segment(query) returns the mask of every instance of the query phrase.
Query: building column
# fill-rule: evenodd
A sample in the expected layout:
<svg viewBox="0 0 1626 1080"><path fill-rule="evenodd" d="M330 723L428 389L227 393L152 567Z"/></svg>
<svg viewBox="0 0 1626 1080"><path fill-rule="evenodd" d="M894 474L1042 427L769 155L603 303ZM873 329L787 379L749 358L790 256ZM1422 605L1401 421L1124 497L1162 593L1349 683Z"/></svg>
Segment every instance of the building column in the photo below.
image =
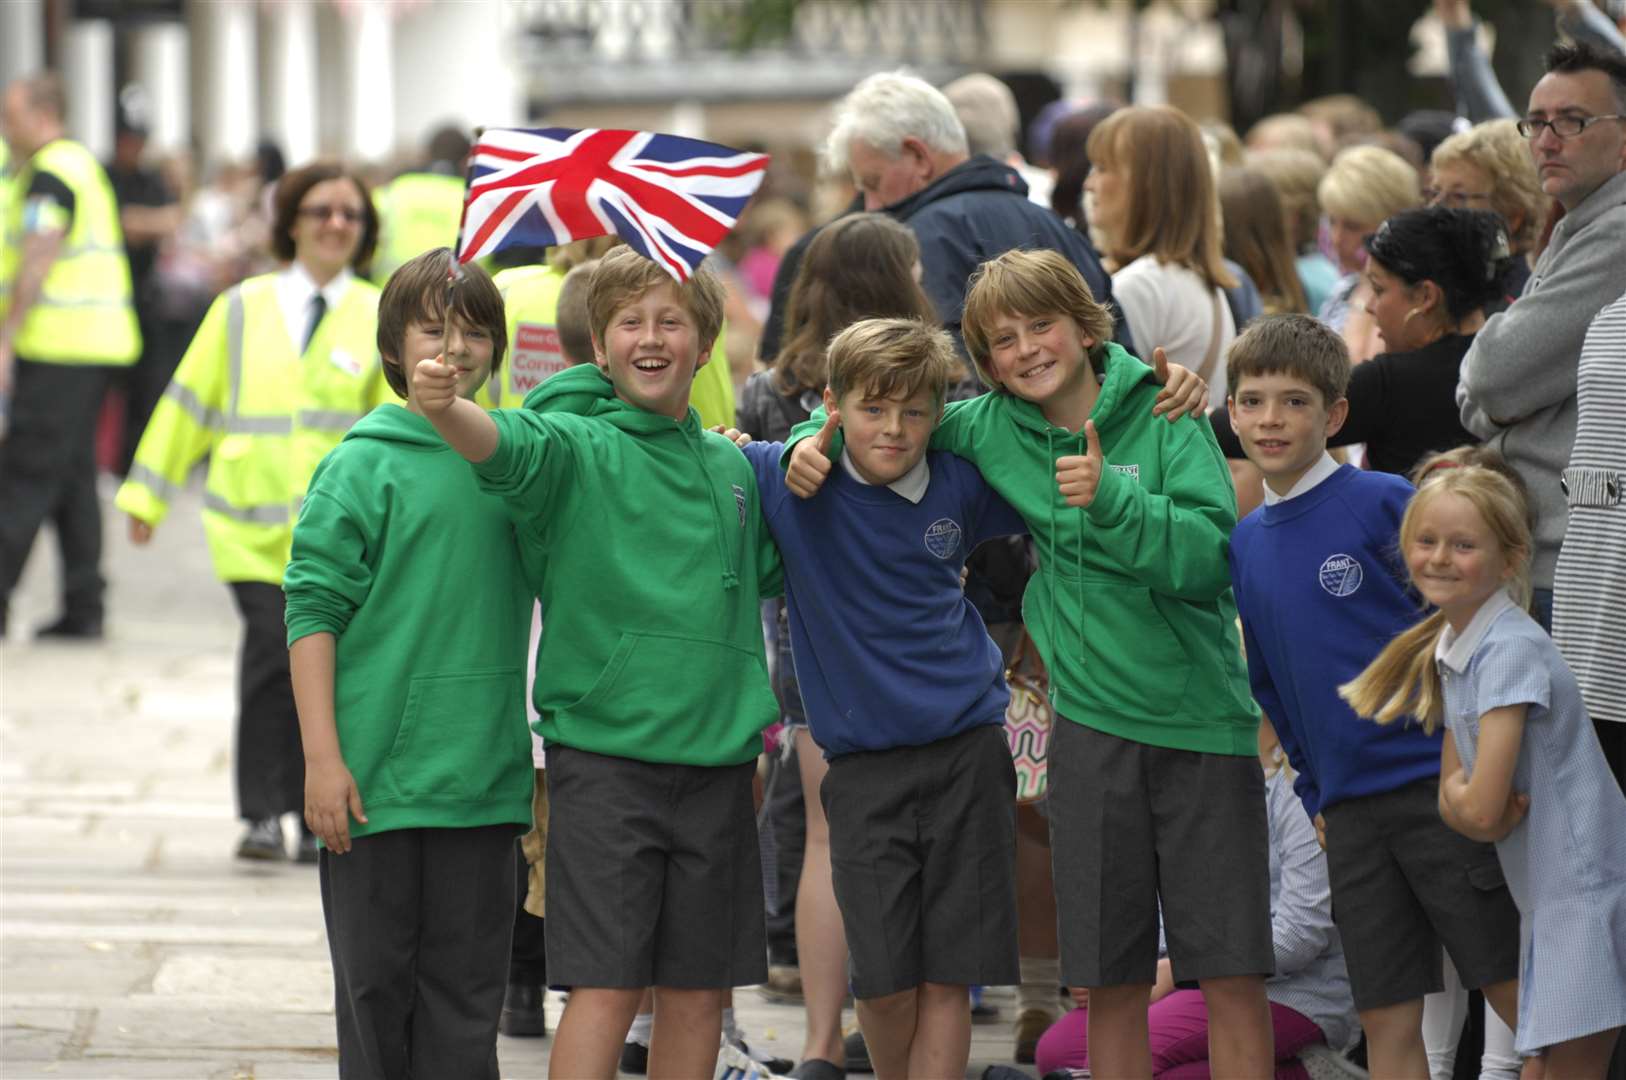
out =
<svg viewBox="0 0 1626 1080"><path fill-rule="evenodd" d="M45 7L44 0L6 0L0 3L0 85L7 84L17 78L38 73L44 69L44 32Z"/></svg>
<svg viewBox="0 0 1626 1080"><path fill-rule="evenodd" d="M152 106L149 139L152 148L162 154L186 149L191 132L191 102L188 72L189 53L187 27L181 23L151 23L131 30L132 79L146 90Z"/></svg>
<svg viewBox="0 0 1626 1080"><path fill-rule="evenodd" d="M114 63L114 32L110 23L103 20L83 20L69 23L64 35L62 57L62 74L67 103L66 129L69 136L85 145L100 161L111 157L114 139L115 112Z"/></svg>
<svg viewBox="0 0 1626 1080"><path fill-rule="evenodd" d="M227 162L243 162L253 157L259 136L257 108L257 32L253 0L191 0L187 7L188 23L196 43L191 55L195 114L193 129L198 135L202 151L201 176L212 166Z"/></svg>
<svg viewBox="0 0 1626 1080"><path fill-rule="evenodd" d="M264 60L264 93L261 118L264 131L279 144L290 167L297 167L314 159L318 153L317 106L319 82L316 8L311 4L302 2L283 2L262 7L266 24Z"/></svg>
<svg viewBox="0 0 1626 1080"><path fill-rule="evenodd" d="M344 156L367 162L382 162L394 151L395 107L393 27L389 6L381 0L354 0L343 12L344 40L344 64L348 118ZM441 76L441 72L421 72L421 78L434 79Z"/></svg>

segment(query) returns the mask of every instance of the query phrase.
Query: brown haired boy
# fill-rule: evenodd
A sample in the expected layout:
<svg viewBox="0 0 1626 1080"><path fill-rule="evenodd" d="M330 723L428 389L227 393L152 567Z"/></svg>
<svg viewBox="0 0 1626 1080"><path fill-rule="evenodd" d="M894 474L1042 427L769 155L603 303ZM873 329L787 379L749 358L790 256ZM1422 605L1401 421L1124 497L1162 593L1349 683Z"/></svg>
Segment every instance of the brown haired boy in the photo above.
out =
<svg viewBox="0 0 1626 1080"><path fill-rule="evenodd" d="M466 400L503 359L502 303L489 277L477 265L451 270L451 252L441 247L398 269L382 293L378 341L386 373L407 406L381 405L361 419L316 469L297 521L284 583L290 663L305 753L305 821L326 847L318 857L322 899L333 963L340 1066L346 1077L497 1077L496 1034L505 985L515 889L514 837L530 823L532 777L523 728L524 661L531 599L513 529L499 500L478 490L464 462L444 446L400 372L426 356L443 361L455 393ZM457 603L441 603L450 567L457 569Z"/></svg>
<svg viewBox="0 0 1626 1080"><path fill-rule="evenodd" d="M679 1076L710 1075L718 1053L722 989L761 982L766 975L762 893L750 786L762 731L778 713L766 672L758 602L779 589L779 557L762 523L750 467L728 440L703 430L689 402L690 385L722 323L723 288L704 267L681 285L629 247L610 251L593 271L589 309L597 367L568 367L532 392L529 409L488 412L456 395L456 371L431 359L419 363L412 382L428 418L454 450L472 462L481 489L502 497L528 555L546 553L539 589L547 614L536 662L537 730L545 738L551 820L546 853L548 978L573 989L550 1055L552 1076L610 1078L643 987L654 986L657 1006L649 1069Z"/></svg>

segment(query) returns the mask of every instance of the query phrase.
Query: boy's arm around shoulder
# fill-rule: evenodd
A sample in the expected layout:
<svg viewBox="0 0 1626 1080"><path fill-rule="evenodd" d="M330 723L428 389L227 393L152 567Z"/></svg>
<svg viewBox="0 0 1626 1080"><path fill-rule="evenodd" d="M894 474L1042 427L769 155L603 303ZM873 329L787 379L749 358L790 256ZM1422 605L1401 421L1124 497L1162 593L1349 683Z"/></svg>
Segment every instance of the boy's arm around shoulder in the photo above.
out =
<svg viewBox="0 0 1626 1080"><path fill-rule="evenodd" d="M1163 474L1161 492L1150 492L1133 477L1110 467L1102 469L1096 494L1084 512L1100 546L1149 589L1187 600L1204 601L1219 598L1231 585L1227 552L1229 536L1235 525L1235 493L1227 467L1208 423L1171 424L1158 420L1137 418L1136 422L1153 423L1160 446Z"/></svg>
<svg viewBox="0 0 1626 1080"><path fill-rule="evenodd" d="M991 486L976 466L952 455L948 460L964 491L964 502L967 519L967 539L965 548L968 553L987 540L1007 536L1027 536L1030 531L1025 519L1001 496Z"/></svg>

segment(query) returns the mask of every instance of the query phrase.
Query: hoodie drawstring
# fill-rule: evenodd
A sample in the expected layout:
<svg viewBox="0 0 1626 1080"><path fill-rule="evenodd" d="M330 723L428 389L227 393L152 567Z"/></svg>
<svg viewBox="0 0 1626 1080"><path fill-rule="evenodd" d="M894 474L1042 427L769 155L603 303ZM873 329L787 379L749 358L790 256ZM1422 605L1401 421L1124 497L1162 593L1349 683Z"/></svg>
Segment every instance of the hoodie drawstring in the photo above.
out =
<svg viewBox="0 0 1626 1080"><path fill-rule="evenodd" d="M684 430L683 434L705 478L705 483L711 498L713 509L714 535L722 568L722 584L725 589L737 588L739 584L738 571L732 559L724 530L726 521L733 520L725 515L729 509L734 509L737 517L740 512L738 506L731 508L723 504L718 486L707 464L701 444L705 437L704 432Z"/></svg>
<svg viewBox="0 0 1626 1080"><path fill-rule="evenodd" d="M1049 622L1051 634L1058 652L1064 645L1059 639L1061 632L1056 616L1057 607L1056 594L1059 568L1055 560L1057 527L1056 518L1056 494L1049 499L1048 546L1046 557L1047 572L1051 578L1049 592ZM1075 599L1079 616L1078 657L1081 664L1086 662L1083 631L1085 620L1085 592L1082 579L1084 562L1082 552L1085 530L1085 511L1081 508L1070 508L1076 510L1078 525L1074 549ZM1057 460L1055 448L1055 427L1046 426L1047 453L1054 467ZM1074 435L1069 432L1068 439L1079 443L1073 448L1082 453L1085 445L1082 435Z"/></svg>

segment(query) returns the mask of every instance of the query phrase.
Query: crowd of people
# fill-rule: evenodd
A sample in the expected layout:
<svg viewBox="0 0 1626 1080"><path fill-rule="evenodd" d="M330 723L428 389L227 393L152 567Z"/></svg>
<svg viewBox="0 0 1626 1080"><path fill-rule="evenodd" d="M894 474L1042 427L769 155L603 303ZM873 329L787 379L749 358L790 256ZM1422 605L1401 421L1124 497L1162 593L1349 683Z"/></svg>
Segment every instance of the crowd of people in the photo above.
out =
<svg viewBox="0 0 1626 1080"><path fill-rule="evenodd" d="M62 84L47 74L5 88L5 244L0 262L0 617L44 522L63 550L60 615L35 636L95 641L105 634L98 464L123 478L114 500L133 543L148 544L200 463L209 554L243 621L235 750L239 858L316 863L332 959L341 1075L497 1076L496 1035L546 1035L545 986L569 991L550 1049L554 1077L738 1075L819 1079L964 1076L984 986L1017 986L1011 1057L1049 1077L1451 1077L1472 990L1484 999L1482 1076L1618 1077L1626 1003L1626 590L1618 565L1626 545L1626 41L1590 3L1561 4L1566 32L1519 110L1495 83L1464 0L1441 0L1460 115L1409 117L1391 130L1358 99L1322 99L1238 133L1170 106L1064 102L1041 113L1023 159L1011 92L983 74L941 88L901 72L866 77L837 105L823 160L847 204L817 225L787 191L764 193L724 244L683 282L611 236L460 265L452 252L468 139L449 128L393 180L327 161L285 170L274 152L195 191L181 159L148 169L140 94L121 95L119 147L107 168L65 135ZM806 1038L795 1062L754 1055L734 1019L731 993L746 985L803 1006ZM1044 790L1019 794L1008 720L1029 699L1045 713Z"/></svg>

